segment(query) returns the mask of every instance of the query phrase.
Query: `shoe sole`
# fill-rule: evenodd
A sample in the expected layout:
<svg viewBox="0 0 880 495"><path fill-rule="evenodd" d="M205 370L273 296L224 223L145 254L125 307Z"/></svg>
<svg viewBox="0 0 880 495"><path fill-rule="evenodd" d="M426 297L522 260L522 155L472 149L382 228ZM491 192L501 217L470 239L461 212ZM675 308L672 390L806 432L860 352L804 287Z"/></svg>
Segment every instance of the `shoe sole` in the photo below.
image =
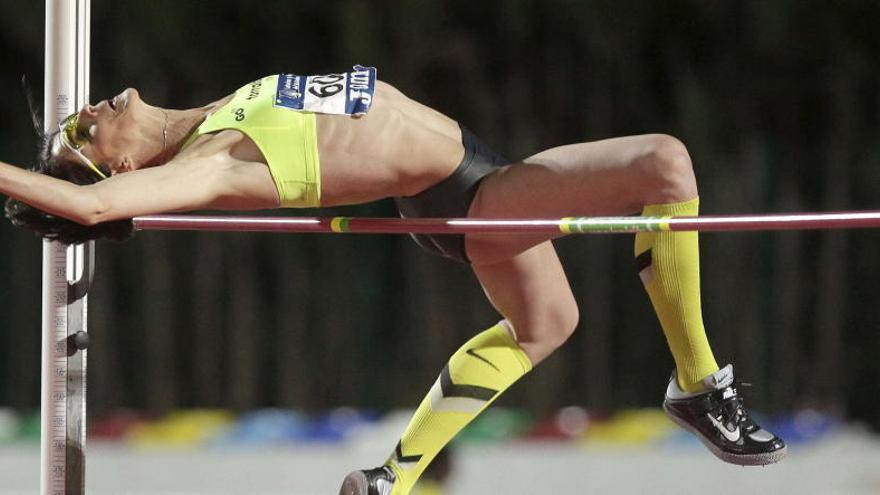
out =
<svg viewBox="0 0 880 495"><path fill-rule="evenodd" d="M369 483L364 473L360 471L355 471L347 475L343 482L342 486L339 492L339 495L368 495Z"/></svg>
<svg viewBox="0 0 880 495"><path fill-rule="evenodd" d="M667 416L675 423L682 428L695 435L708 450L713 453L716 457L725 462L742 466L762 466L776 463L782 460L787 454L787 446L772 452L757 454L745 455L726 452L718 447L708 439L697 429L684 420L679 418L668 409L664 401L663 409Z"/></svg>

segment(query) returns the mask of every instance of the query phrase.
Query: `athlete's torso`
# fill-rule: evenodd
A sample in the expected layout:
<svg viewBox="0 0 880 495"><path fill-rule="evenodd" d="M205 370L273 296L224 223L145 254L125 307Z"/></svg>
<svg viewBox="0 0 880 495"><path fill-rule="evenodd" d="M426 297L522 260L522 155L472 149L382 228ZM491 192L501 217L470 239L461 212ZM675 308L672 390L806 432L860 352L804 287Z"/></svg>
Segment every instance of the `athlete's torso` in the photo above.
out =
<svg viewBox="0 0 880 495"><path fill-rule="evenodd" d="M461 161L463 154L460 131L457 123L438 112L410 99L391 86L378 81L368 114L361 116L315 114L321 174L321 204L327 206L364 202L390 196L407 196L416 194L448 176ZM267 155L282 155L286 152L284 139L265 139L258 145L248 138L236 144L235 155L242 159L267 163ZM236 101L251 95L246 85L236 94L214 104L216 110L235 110ZM257 110L266 112L268 122L274 119L269 112L293 112L285 108L271 109L265 106L243 110L248 113ZM192 145L197 148L206 140L203 136ZM255 92L260 97L266 93L265 88ZM234 117L230 124L222 127L234 129Z"/></svg>

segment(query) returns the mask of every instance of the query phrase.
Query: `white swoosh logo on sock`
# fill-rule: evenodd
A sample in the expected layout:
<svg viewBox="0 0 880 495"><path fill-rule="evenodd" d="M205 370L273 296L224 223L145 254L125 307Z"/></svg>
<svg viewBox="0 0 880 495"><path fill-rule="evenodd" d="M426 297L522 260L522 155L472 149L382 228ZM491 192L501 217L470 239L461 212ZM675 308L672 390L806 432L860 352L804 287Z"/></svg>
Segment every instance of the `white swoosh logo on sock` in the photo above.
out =
<svg viewBox="0 0 880 495"><path fill-rule="evenodd" d="M722 434L728 441L736 443L740 440L741 436L741 432L739 427L737 426L735 430L733 431L728 430L725 426L710 414L707 415L711 422Z"/></svg>

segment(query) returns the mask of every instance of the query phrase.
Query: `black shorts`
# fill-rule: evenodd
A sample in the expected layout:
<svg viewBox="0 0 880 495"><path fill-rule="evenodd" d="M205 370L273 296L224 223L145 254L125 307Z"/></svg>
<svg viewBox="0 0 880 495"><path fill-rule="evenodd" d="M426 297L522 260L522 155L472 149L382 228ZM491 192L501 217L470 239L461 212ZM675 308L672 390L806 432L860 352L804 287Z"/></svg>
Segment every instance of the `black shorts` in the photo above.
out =
<svg viewBox="0 0 880 495"><path fill-rule="evenodd" d="M453 173L447 178L414 196L394 198L401 217L432 218L457 218L466 217L472 201L483 178L498 168L510 163L507 159L496 153L465 127L460 126L465 153L462 161ZM413 238L419 246L435 254L465 263L469 262L465 251L464 234L411 234Z"/></svg>

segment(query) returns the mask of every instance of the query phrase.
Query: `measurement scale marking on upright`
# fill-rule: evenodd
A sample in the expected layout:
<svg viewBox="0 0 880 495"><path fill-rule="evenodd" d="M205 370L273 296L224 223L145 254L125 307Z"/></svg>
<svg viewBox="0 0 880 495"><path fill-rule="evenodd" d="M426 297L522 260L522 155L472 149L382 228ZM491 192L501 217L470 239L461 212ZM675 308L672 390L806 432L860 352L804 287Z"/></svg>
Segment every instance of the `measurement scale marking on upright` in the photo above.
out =
<svg viewBox="0 0 880 495"><path fill-rule="evenodd" d="M51 443L53 450L51 457L52 484L50 493L54 495L65 495L66 466L67 404L67 354L65 345L67 334L67 291L68 285L66 269L58 267L52 275L54 279L52 299L54 303L54 340L52 348L55 373L50 373L52 408L52 434ZM67 246L54 246L56 266L65 267L67 259Z"/></svg>

